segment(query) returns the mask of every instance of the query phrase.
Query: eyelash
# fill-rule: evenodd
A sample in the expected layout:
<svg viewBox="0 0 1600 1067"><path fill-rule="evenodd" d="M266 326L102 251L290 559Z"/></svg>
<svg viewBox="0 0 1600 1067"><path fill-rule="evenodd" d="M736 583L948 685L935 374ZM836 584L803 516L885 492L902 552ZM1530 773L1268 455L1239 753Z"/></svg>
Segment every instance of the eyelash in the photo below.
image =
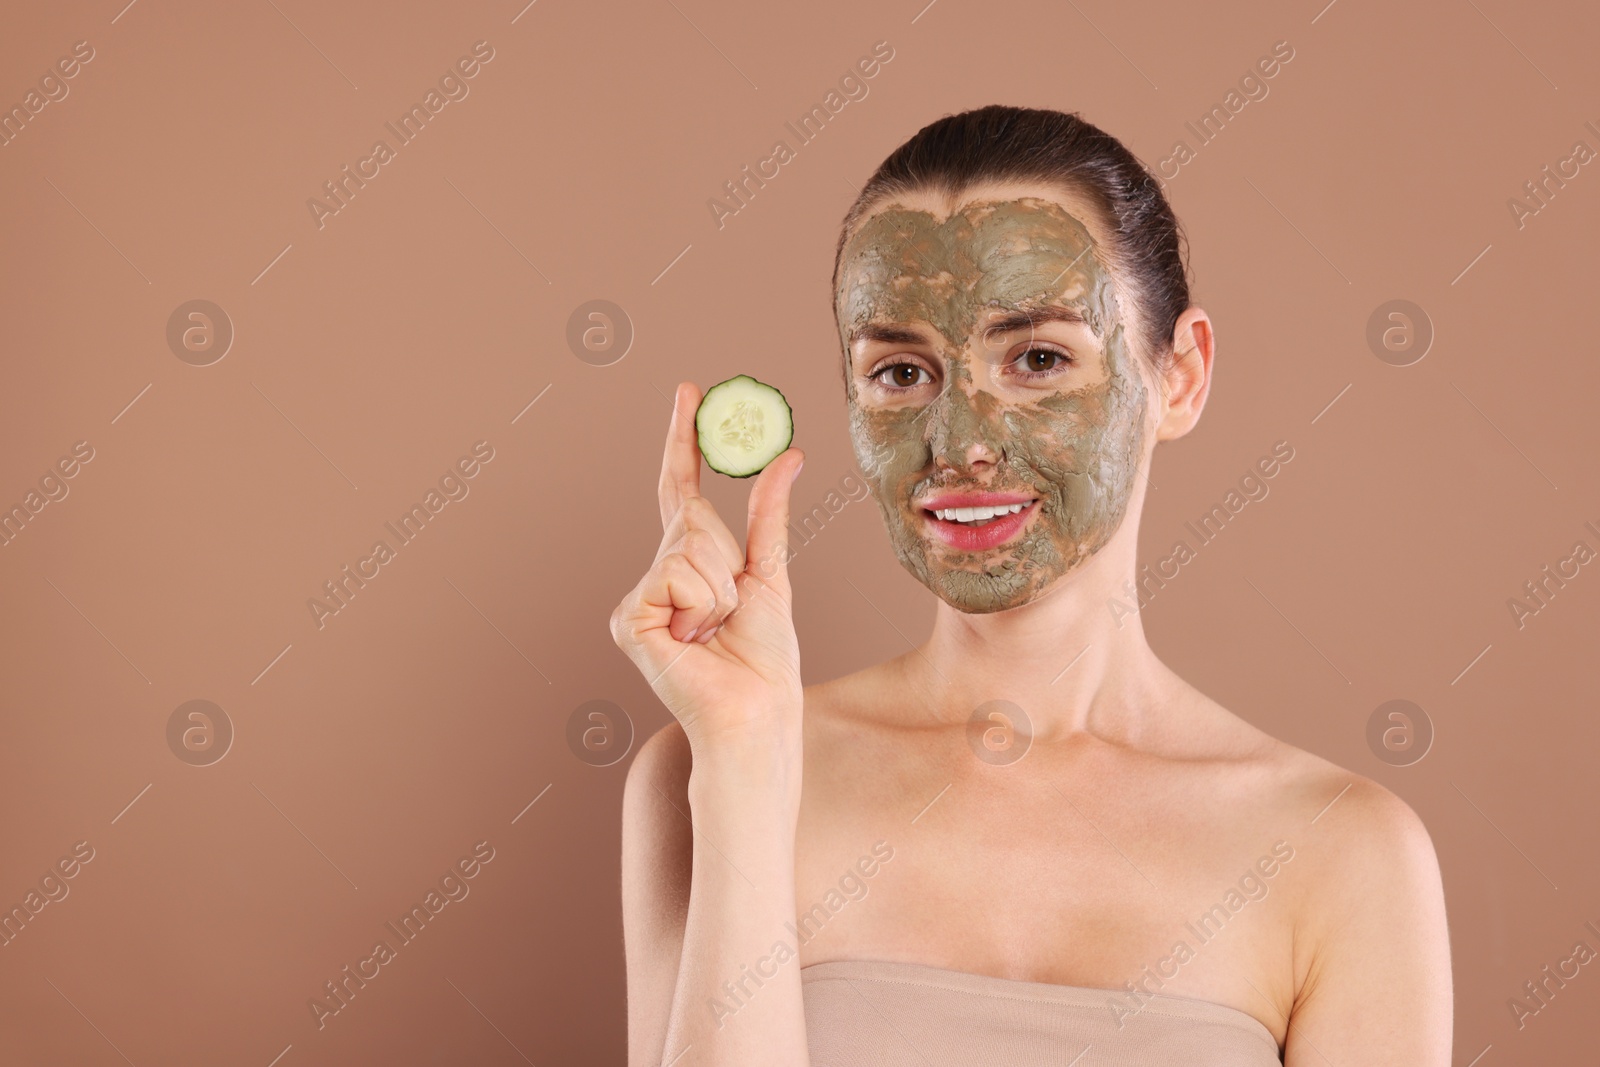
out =
<svg viewBox="0 0 1600 1067"><path fill-rule="evenodd" d="M1059 361L1057 365L1043 371L1021 370L1015 372L1025 379L1035 379L1049 376L1059 371L1062 366L1071 366L1077 361L1067 353L1056 349L1036 345L1025 350L1004 366L1013 366L1020 363L1022 359L1033 353L1044 353L1054 357ZM891 385L884 380L883 375L899 367L910 367L931 378L931 374L923 367L917 364L904 361L888 363L871 372L868 377L887 389L894 391L905 391L929 383L919 382L906 386Z"/></svg>

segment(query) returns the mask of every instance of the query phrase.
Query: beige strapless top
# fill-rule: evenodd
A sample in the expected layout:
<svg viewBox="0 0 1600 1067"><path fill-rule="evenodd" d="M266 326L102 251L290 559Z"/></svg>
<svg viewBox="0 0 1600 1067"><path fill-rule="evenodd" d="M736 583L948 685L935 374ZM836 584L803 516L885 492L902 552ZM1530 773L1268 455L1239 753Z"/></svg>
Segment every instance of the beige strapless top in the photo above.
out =
<svg viewBox="0 0 1600 1067"><path fill-rule="evenodd" d="M1241 1010L1206 1001L1159 995L1147 998L1142 1009L1130 1015L1133 1004L1122 991L1019 981L907 963L851 960L817 963L802 968L801 975L810 1060L814 1067L1139 1067L1271 1067L1282 1063L1275 1037L1258 1019ZM1113 1003L1123 1007L1120 1029Z"/></svg>

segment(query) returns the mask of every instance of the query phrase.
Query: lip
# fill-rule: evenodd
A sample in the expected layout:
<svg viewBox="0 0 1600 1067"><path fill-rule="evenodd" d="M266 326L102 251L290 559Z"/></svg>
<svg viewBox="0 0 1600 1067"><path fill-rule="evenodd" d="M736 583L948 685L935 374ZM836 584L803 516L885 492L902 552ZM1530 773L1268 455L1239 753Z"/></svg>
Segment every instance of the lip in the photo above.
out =
<svg viewBox="0 0 1600 1067"><path fill-rule="evenodd" d="M983 552L999 547L1014 538L1037 510L1037 498L1010 494L985 493L981 494L949 494L932 498L922 506L923 520L932 534L949 547L966 552ZM954 507L991 506L1016 503L1027 503L1021 511L999 518L980 526L968 526L938 518L932 510Z"/></svg>
<svg viewBox="0 0 1600 1067"><path fill-rule="evenodd" d="M1037 498L1032 496L1013 493L978 492L980 493L942 493L918 502L917 506L925 510L940 510L955 507L994 506L1030 502Z"/></svg>

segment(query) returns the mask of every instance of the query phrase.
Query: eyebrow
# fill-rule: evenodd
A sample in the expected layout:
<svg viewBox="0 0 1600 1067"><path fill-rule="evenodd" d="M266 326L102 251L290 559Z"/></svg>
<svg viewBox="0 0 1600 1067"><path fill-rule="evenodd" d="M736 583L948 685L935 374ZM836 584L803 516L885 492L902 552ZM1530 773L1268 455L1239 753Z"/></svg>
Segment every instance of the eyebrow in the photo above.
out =
<svg viewBox="0 0 1600 1067"><path fill-rule="evenodd" d="M986 324L984 328L985 332L999 331L1008 332L1025 328L1032 329L1045 322L1058 322L1074 325L1087 325L1085 315L1074 309L1051 304L1036 307L1012 310ZM849 344L853 349L860 341L875 341L890 344L924 344L929 339L921 328L886 324L868 323L858 328L850 335Z"/></svg>
<svg viewBox="0 0 1600 1067"><path fill-rule="evenodd" d="M1009 331L1035 327L1041 323L1058 322L1074 325L1086 325L1087 321L1084 315L1075 309L1053 305L1014 310L989 322L985 327L985 331Z"/></svg>

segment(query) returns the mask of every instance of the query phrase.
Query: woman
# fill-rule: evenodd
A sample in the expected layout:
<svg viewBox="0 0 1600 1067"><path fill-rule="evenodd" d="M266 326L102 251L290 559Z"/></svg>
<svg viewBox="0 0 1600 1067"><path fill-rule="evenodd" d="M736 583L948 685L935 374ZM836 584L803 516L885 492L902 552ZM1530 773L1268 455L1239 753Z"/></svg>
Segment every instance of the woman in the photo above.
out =
<svg viewBox="0 0 1600 1067"><path fill-rule="evenodd" d="M789 490L804 458L790 448L755 479L743 549L699 492L694 385L679 386L659 489L665 534L653 566L612 616L612 633L678 720L645 743L627 776L622 876L632 1065L1133 1064L1445 1067L1451 1056L1450 956L1439 872L1429 836L1411 809L1379 785L1266 736L1174 675L1148 647L1138 619L1108 612L1135 577L1138 522L1154 446L1194 427L1208 393L1214 352L1210 320L1190 302L1178 227L1156 181L1118 141L1072 114L991 106L933 122L885 160L845 219L833 275L853 447L902 564L939 598L931 637L912 653L825 684L803 688L785 564Z"/></svg>

